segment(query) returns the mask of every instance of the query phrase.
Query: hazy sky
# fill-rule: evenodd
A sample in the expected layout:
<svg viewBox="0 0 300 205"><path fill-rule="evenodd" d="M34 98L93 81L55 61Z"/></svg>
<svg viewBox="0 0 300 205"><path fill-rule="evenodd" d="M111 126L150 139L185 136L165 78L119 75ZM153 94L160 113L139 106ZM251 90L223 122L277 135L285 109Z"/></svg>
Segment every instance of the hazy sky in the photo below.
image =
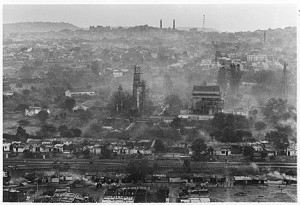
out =
<svg viewBox="0 0 300 205"><path fill-rule="evenodd" d="M243 31L273 28L283 28L287 26L296 26L297 22L297 5L291 4L272 4L264 5L260 4L242 5L234 5L230 4L222 5L218 4L212 5L178 5L174 4L170 5L140 5L136 4L134 5L3 5L3 23L9 23L33 21L62 22L72 23L76 26L86 28L91 25L114 26L126 26L147 25L158 27L160 18L163 20L163 27L172 27L172 20L176 19L176 27L202 27L202 19L204 14L206 16L205 27L213 28L222 31Z"/></svg>

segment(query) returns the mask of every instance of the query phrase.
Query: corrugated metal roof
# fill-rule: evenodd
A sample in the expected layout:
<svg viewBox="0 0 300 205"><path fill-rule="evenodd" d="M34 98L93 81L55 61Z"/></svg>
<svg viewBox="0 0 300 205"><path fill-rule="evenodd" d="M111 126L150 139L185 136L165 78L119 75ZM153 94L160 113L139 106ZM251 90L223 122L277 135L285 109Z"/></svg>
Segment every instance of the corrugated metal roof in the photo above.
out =
<svg viewBox="0 0 300 205"><path fill-rule="evenodd" d="M193 86L193 92L196 92L194 91L199 92L220 92L220 90L219 86Z"/></svg>

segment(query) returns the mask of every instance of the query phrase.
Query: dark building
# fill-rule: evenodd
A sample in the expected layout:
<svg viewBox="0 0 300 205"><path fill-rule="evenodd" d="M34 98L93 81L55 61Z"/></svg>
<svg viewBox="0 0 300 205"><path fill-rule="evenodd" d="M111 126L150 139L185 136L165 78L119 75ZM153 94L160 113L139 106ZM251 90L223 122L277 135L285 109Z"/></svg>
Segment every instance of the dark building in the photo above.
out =
<svg viewBox="0 0 300 205"><path fill-rule="evenodd" d="M223 101L221 97L221 92L219 86L195 86L193 87L192 98L192 110L194 114L205 115L213 115L218 112L221 112L223 108Z"/></svg>

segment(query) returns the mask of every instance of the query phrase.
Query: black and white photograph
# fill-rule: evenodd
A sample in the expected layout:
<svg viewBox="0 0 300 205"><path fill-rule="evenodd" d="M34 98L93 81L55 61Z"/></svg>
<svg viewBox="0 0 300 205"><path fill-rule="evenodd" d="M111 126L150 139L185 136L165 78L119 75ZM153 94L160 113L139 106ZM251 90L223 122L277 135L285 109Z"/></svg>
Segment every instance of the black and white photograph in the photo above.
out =
<svg viewBox="0 0 300 205"><path fill-rule="evenodd" d="M2 135L2 185L1 202L20 203L203 203L230 202L266 202L297 203L297 22L300 16L300 8L296 1L268 1L264 4L255 0L244 3L215 1L155 1L136 2L109 1L48 1L23 3L5 0L2 5L2 61L1 127Z"/></svg>

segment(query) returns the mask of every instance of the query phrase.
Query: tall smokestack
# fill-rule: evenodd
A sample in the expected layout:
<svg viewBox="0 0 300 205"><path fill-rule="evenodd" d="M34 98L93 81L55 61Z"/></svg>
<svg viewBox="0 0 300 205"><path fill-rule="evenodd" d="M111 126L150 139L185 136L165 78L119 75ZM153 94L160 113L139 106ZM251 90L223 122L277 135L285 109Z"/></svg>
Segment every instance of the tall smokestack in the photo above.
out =
<svg viewBox="0 0 300 205"><path fill-rule="evenodd" d="M205 15L203 15L203 29L202 29L204 33L205 25Z"/></svg>
<svg viewBox="0 0 300 205"><path fill-rule="evenodd" d="M264 31L264 44L266 44L266 31Z"/></svg>
<svg viewBox="0 0 300 205"><path fill-rule="evenodd" d="M160 19L160 29L162 29L162 19Z"/></svg>
<svg viewBox="0 0 300 205"><path fill-rule="evenodd" d="M173 19L173 28L175 31L175 19Z"/></svg>

